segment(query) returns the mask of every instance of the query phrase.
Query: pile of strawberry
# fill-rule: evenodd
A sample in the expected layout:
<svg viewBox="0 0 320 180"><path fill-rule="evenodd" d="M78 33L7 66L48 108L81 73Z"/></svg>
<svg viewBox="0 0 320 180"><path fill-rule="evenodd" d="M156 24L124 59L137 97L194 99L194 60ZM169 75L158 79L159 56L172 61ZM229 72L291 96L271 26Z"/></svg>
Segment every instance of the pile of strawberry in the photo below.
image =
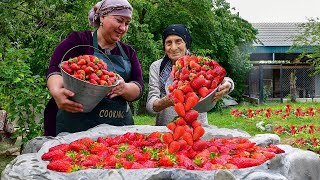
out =
<svg viewBox="0 0 320 180"><path fill-rule="evenodd" d="M217 87L223 80L226 74L225 69L220 66L215 60L199 56L191 56L187 55L178 59L172 69L171 76L173 83L168 86L169 96L174 100L174 109L177 113L179 117L175 120L167 125L167 126L172 132L165 133L163 138L169 147L169 153L175 153L179 151L184 144L191 146L196 150L197 144L201 144L205 143L199 138L204 135L205 131L200 121L197 120L199 113L195 110L192 109L201 99L205 97L217 88Z"/></svg>
<svg viewBox="0 0 320 180"><path fill-rule="evenodd" d="M168 152L167 144L163 142L164 134L156 131L148 135L137 133L129 132L125 134L114 137L108 136L104 138L99 137L96 141L90 138L84 138L76 140L68 144L61 144L50 148L48 152L42 155L42 159L46 161L50 161L46 168L54 171L63 172L72 172L91 168L94 169L114 169L122 168L129 169L152 168L180 168L192 170L236 169L250 167L259 165L272 158L279 153L285 152L276 146L272 145L268 147L263 147L257 146L252 142L245 138L214 138L198 144L194 143L192 148L189 146L181 146L179 151L172 154Z"/></svg>
<svg viewBox="0 0 320 180"><path fill-rule="evenodd" d="M116 73L109 71L107 71L107 64L102 60L92 55L82 55L84 56L80 56L73 58L72 58L67 61L62 62L62 64L61 68L67 73L73 76L78 79L83 80L92 84L98 85L102 85L111 86L115 84L118 77Z"/></svg>

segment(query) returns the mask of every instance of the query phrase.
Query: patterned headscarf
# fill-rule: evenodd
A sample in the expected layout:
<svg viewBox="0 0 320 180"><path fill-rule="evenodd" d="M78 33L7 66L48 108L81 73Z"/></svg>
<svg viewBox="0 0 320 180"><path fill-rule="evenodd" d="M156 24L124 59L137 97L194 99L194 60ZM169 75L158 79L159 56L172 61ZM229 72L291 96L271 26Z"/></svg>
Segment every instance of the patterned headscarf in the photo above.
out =
<svg viewBox="0 0 320 180"><path fill-rule="evenodd" d="M103 0L99 2L89 11L88 19L91 26L98 27L100 23L100 18L101 16L112 15L124 16L127 17L132 18L132 13L133 9L130 3L126 0Z"/></svg>

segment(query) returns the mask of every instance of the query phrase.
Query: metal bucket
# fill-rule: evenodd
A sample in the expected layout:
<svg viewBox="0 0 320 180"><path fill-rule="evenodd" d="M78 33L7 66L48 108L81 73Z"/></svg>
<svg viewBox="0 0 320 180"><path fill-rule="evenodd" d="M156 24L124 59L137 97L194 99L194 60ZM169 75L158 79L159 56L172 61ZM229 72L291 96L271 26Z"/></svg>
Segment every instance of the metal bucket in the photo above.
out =
<svg viewBox="0 0 320 180"><path fill-rule="evenodd" d="M199 101L193 108L195 110L199 112L199 113L208 112L216 105L216 101L213 102L212 100L217 91L219 86L204 98Z"/></svg>
<svg viewBox="0 0 320 180"><path fill-rule="evenodd" d="M119 81L116 81L115 85L110 86L96 85L76 78L64 71L61 67L63 63L62 61L59 66L61 70L64 84L64 88L65 88L75 93L74 97L70 97L70 99L83 105L83 112L89 112L93 110L96 106L108 93L111 89L117 85Z"/></svg>

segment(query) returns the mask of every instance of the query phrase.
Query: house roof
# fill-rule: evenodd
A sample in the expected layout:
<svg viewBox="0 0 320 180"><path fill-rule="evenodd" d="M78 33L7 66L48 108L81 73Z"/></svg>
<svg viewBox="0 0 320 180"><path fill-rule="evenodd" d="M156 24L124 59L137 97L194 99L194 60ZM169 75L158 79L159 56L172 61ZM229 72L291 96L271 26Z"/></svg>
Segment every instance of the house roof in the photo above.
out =
<svg viewBox="0 0 320 180"><path fill-rule="evenodd" d="M256 46L292 46L294 36L295 36L303 32L301 28L302 27L298 27L303 23L252 23L253 27L257 29L258 31L257 38L257 42L252 45Z"/></svg>

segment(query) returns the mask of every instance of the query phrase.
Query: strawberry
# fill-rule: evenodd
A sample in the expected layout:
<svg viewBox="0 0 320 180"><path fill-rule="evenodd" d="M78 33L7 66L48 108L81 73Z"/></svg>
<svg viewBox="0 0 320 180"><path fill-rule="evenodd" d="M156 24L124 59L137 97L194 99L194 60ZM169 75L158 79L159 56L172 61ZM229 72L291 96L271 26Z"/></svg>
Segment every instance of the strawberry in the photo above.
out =
<svg viewBox="0 0 320 180"><path fill-rule="evenodd" d="M210 157L210 153L208 149L204 149L203 151L196 155L193 161L195 164L201 167L204 166L202 165L208 162Z"/></svg>
<svg viewBox="0 0 320 180"><path fill-rule="evenodd" d="M81 163L81 165L88 167L95 167L100 163L101 157L97 155L91 154L85 157L85 158Z"/></svg>
<svg viewBox="0 0 320 180"><path fill-rule="evenodd" d="M198 120L194 120L196 121L193 121L191 125L193 129L194 129L199 126L202 126L202 123Z"/></svg>
<svg viewBox="0 0 320 180"><path fill-rule="evenodd" d="M59 160L55 161L51 161L47 166L48 169L60 172L71 172L73 171L72 164L71 162L62 160Z"/></svg>
<svg viewBox="0 0 320 180"><path fill-rule="evenodd" d="M188 146L187 142L183 139L179 139L178 142L180 145L180 150L183 150L184 149Z"/></svg>
<svg viewBox="0 0 320 180"><path fill-rule="evenodd" d="M178 117L175 122L176 122L176 125L181 126L186 125L187 124L183 117Z"/></svg>
<svg viewBox="0 0 320 180"><path fill-rule="evenodd" d="M182 139L186 141L188 145L192 146L194 142L193 139L193 137L191 133L186 132L186 134L185 132L182 138L184 138Z"/></svg>
<svg viewBox="0 0 320 180"><path fill-rule="evenodd" d="M41 156L42 160L54 160L63 159L61 158L65 157L65 152L59 149L54 151L50 151L46 153L45 153Z"/></svg>
<svg viewBox="0 0 320 180"><path fill-rule="evenodd" d="M199 113L197 112L199 111L194 110L190 110L185 113L185 117L184 118L187 123L191 123L198 118Z"/></svg>
<svg viewBox="0 0 320 180"><path fill-rule="evenodd" d="M190 170L194 170L196 166L190 158L185 155L177 155L177 157L178 165L179 165L186 168Z"/></svg>
<svg viewBox="0 0 320 180"><path fill-rule="evenodd" d="M239 168L245 168L255 166L257 166L263 163L264 161L259 159L255 159L243 157L239 157L239 158L236 157L229 160L230 163L235 165Z"/></svg>
<svg viewBox="0 0 320 180"><path fill-rule="evenodd" d="M218 84L217 81L213 80L211 83L210 89L216 89Z"/></svg>
<svg viewBox="0 0 320 180"><path fill-rule="evenodd" d="M187 84L183 84L185 85L179 87L185 94L189 92L193 92L193 90L190 84L188 82Z"/></svg>
<svg viewBox="0 0 320 180"><path fill-rule="evenodd" d="M183 91L179 89L175 89L173 92L174 101L177 103L180 103L178 102L183 103L184 103L184 95Z"/></svg>
<svg viewBox="0 0 320 180"><path fill-rule="evenodd" d="M71 142L69 146L70 146L70 150L74 150L74 151L78 152L82 150L88 150L88 147L87 146L83 144L79 144L78 142L74 141L75 142Z"/></svg>
<svg viewBox="0 0 320 180"><path fill-rule="evenodd" d="M198 91L199 95L203 98L207 96L209 93L209 92L208 88L204 86L205 87L201 87Z"/></svg>
<svg viewBox="0 0 320 180"><path fill-rule="evenodd" d="M169 145L169 146L168 150L170 154L172 154L179 151L180 149L180 143L177 141L172 141Z"/></svg>
<svg viewBox="0 0 320 180"><path fill-rule="evenodd" d="M195 141L194 142L192 146L192 149L196 151L202 151L202 150L207 148L208 146L207 142L203 140L200 139Z"/></svg>
<svg viewBox="0 0 320 180"><path fill-rule="evenodd" d="M152 132L150 135L149 133L148 139L155 138L160 138L161 134L159 131L156 131Z"/></svg>
<svg viewBox="0 0 320 180"><path fill-rule="evenodd" d="M199 127L194 128L193 136L193 140L197 140L201 137L202 137L205 132L204 128L201 126L197 126Z"/></svg>
<svg viewBox="0 0 320 180"><path fill-rule="evenodd" d="M173 138L174 140L178 140L185 132L185 130L183 126L177 126L174 131Z"/></svg>
<svg viewBox="0 0 320 180"><path fill-rule="evenodd" d="M199 100L198 96L191 96L187 98L185 104L185 111L188 111L196 105L199 101Z"/></svg>
<svg viewBox="0 0 320 180"><path fill-rule="evenodd" d="M181 103L177 103L174 105L174 109L179 116L184 117L186 112L185 111L183 103L179 102Z"/></svg>
<svg viewBox="0 0 320 180"><path fill-rule="evenodd" d="M49 153L51 151L60 150L64 152L68 151L69 149L69 144L59 144L59 145L49 148Z"/></svg>
<svg viewBox="0 0 320 180"><path fill-rule="evenodd" d="M165 155L161 156L158 162L159 164L159 166L170 167L171 167L176 163L176 159L175 156L174 156Z"/></svg>
<svg viewBox="0 0 320 180"><path fill-rule="evenodd" d="M162 137L163 141L167 144L170 144L173 140L173 135L169 132L165 132L167 133L164 133Z"/></svg>
<svg viewBox="0 0 320 180"><path fill-rule="evenodd" d="M101 152L106 151L108 148L105 144L101 143L97 143L99 142L95 143L92 145L91 144L90 152L93 154L97 154Z"/></svg>
<svg viewBox="0 0 320 180"><path fill-rule="evenodd" d="M171 122L169 123L168 123L166 127L172 131L174 131L177 126L175 122Z"/></svg>
<svg viewBox="0 0 320 180"><path fill-rule="evenodd" d="M193 89L196 90L200 89L204 84L205 83L205 79L204 78L199 76L199 77L196 78L191 81L190 84Z"/></svg>

